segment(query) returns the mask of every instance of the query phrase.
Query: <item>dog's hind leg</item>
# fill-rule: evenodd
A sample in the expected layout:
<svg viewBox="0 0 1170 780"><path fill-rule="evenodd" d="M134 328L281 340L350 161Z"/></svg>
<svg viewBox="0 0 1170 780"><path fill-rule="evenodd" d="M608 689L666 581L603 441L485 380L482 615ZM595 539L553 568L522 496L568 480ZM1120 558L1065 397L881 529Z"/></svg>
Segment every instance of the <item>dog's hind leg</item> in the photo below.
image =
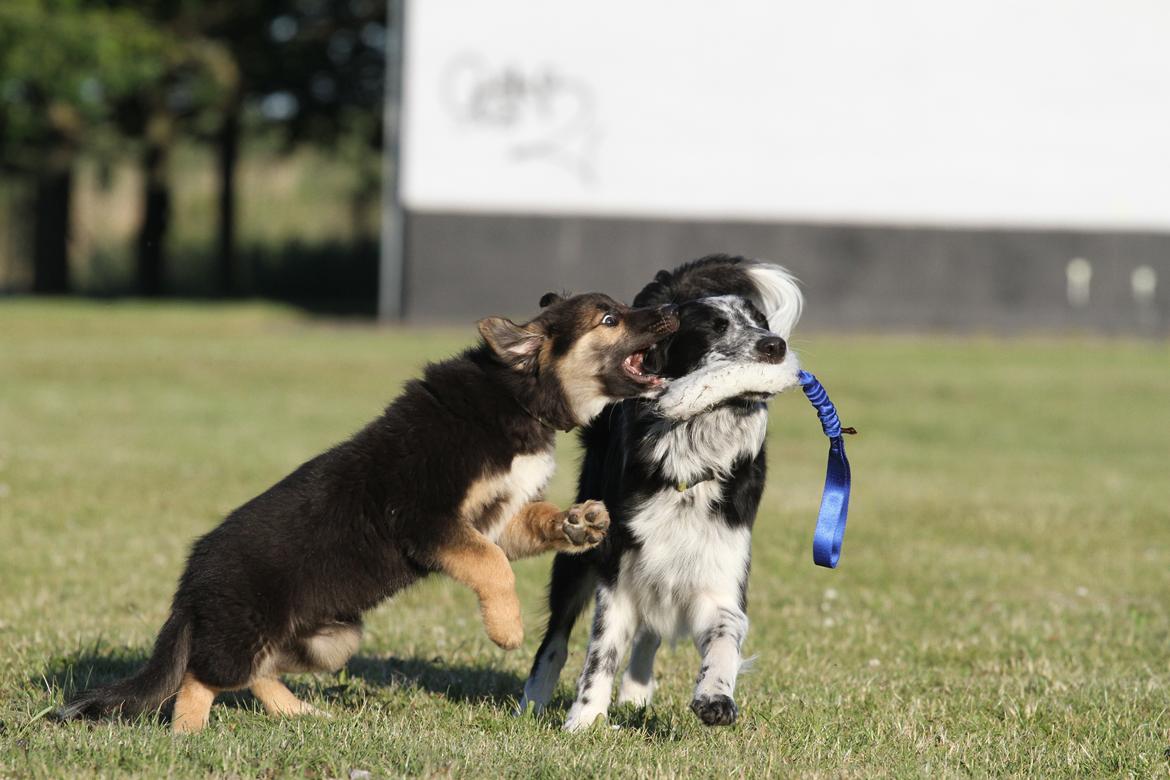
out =
<svg viewBox="0 0 1170 780"><path fill-rule="evenodd" d="M172 731L177 734L195 733L206 727L209 721L210 709L218 691L200 682L192 673L187 672L184 676L176 698L172 718Z"/></svg>
<svg viewBox="0 0 1170 780"><path fill-rule="evenodd" d="M739 713L732 697L741 660L740 651L749 626L747 616L738 604L725 605L708 602L700 605L692 619L695 643L702 658L701 666L696 682L691 708L706 725L729 725L735 722Z"/></svg>
<svg viewBox="0 0 1170 780"><path fill-rule="evenodd" d="M306 671L319 672L333 672L341 669L357 650L362 636L362 625L360 619L356 619L341 620L323 625L310 634L302 637L297 642L298 656L302 659Z"/></svg>
<svg viewBox="0 0 1170 780"><path fill-rule="evenodd" d="M654 658L661 642L659 635L643 624L636 635L627 668L623 676L618 698L618 703L630 703L640 707L646 707L650 702L655 686L653 675Z"/></svg>
<svg viewBox="0 0 1170 780"><path fill-rule="evenodd" d="M537 651L520 703L518 714L527 712L530 705L535 713L540 713L551 699L561 672L567 659L569 637L576 621L596 587L596 573L590 562L583 556L558 554L554 560L548 598L549 616L545 634Z"/></svg>
<svg viewBox="0 0 1170 780"><path fill-rule="evenodd" d="M250 684L250 690L262 704L269 714L277 717L304 715L317 715L324 714L312 706L300 700L276 677L259 677L252 680Z"/></svg>
<svg viewBox="0 0 1170 780"><path fill-rule="evenodd" d="M449 576L473 590L478 597L486 633L497 645L506 650L518 649L523 640L523 628L519 600L515 590L515 577L504 551L482 534L469 526L461 525L455 538L447 540L445 546L437 550L434 556L439 568Z"/></svg>
<svg viewBox="0 0 1170 780"><path fill-rule="evenodd" d="M297 698L279 679L280 674L303 672L332 672L341 668L357 649L361 639L362 627L359 619L342 619L324 624L290 641L284 648L270 656L249 683L249 688L271 716L319 715L327 716L328 714Z"/></svg>

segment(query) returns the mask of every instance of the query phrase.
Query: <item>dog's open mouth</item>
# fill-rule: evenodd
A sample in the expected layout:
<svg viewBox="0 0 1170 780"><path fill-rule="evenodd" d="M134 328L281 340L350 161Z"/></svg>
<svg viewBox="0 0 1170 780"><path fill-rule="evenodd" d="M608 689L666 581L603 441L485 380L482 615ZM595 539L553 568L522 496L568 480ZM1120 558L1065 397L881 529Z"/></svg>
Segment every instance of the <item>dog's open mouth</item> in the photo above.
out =
<svg viewBox="0 0 1170 780"><path fill-rule="evenodd" d="M652 366L646 364L647 350L640 350L626 357L622 363L622 367L628 376L638 382L650 386L662 385L663 379L655 373Z"/></svg>

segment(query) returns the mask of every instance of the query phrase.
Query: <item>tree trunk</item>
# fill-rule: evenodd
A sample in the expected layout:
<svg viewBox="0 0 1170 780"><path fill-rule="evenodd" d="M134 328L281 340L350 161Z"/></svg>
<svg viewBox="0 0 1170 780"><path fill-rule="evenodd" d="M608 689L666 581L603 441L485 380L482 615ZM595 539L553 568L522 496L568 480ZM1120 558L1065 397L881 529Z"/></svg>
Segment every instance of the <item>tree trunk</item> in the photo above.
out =
<svg viewBox="0 0 1170 780"><path fill-rule="evenodd" d="M70 291L68 255L73 175L71 160L61 159L53 159L38 174L35 185L33 222L34 226L33 255L33 292L40 294L64 294ZM49 155L54 158L59 155Z"/></svg>
<svg viewBox="0 0 1170 780"><path fill-rule="evenodd" d="M219 215L218 291L222 295L230 295L235 292L236 271L236 174L239 150L240 126L238 110L234 107L227 110L219 135L219 162L220 184L218 211Z"/></svg>
<svg viewBox="0 0 1170 780"><path fill-rule="evenodd" d="M144 190L143 195L143 218L137 242L137 288L140 295L157 296L162 294L166 263L165 248L165 238L170 219L171 198L167 173L167 160L169 149L169 138L165 132L149 132L143 158Z"/></svg>

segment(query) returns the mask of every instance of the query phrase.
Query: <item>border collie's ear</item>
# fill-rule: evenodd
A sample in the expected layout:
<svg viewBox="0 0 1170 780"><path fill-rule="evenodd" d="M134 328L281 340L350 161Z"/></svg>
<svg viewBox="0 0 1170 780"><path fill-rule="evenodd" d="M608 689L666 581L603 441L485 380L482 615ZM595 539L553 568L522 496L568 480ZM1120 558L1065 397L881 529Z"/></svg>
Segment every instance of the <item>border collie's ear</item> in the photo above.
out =
<svg viewBox="0 0 1170 780"><path fill-rule="evenodd" d="M516 324L503 317L487 317L477 323L479 332L492 351L506 363L521 372L531 371L535 364L541 346L545 339L545 335Z"/></svg>
<svg viewBox="0 0 1170 780"><path fill-rule="evenodd" d="M539 302L539 307L544 308L565 299L562 296L553 292L548 292L542 296Z"/></svg>

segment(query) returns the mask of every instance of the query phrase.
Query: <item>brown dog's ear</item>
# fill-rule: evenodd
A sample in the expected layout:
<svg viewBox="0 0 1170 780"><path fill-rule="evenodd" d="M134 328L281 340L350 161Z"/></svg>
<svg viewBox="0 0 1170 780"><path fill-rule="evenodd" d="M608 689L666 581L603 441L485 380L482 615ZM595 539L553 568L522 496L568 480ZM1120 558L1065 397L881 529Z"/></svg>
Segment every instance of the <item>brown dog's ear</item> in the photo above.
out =
<svg viewBox="0 0 1170 780"><path fill-rule="evenodd" d="M485 341L495 354L518 371L524 372L529 371L534 367L545 337L543 333L520 326L505 318L492 316L481 320L477 324L478 330Z"/></svg>
<svg viewBox="0 0 1170 780"><path fill-rule="evenodd" d="M539 302L539 307L544 308L550 305L565 300L562 296L553 292L548 292L542 296Z"/></svg>

